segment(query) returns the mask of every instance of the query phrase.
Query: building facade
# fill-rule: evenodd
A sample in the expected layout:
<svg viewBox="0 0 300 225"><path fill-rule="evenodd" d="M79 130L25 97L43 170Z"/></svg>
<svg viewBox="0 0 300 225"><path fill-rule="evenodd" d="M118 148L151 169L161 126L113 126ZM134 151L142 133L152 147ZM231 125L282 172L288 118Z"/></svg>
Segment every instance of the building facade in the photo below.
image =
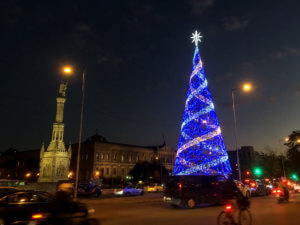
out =
<svg viewBox="0 0 300 225"><path fill-rule="evenodd" d="M103 137L97 134L89 138L81 145L80 162L80 170L79 175L80 179L102 178L114 178L125 179L128 175L130 170L134 167L136 163L145 161L150 162L156 161L161 163L167 170L172 171L176 154L176 150L164 144L159 146L140 146L125 144L109 142ZM75 143L72 147L73 151L71 163L71 172L75 171L76 165L76 160L75 160L77 153L78 145Z"/></svg>
<svg viewBox="0 0 300 225"><path fill-rule="evenodd" d="M115 179L124 180L131 169L135 166L137 162L141 162L145 161L150 162L157 161L169 171L172 173L176 154L175 149L164 144L155 146L141 146L126 144L110 142L103 137L97 134L95 134L81 144L80 165L79 176L80 180L95 179ZM36 181L40 176L41 171L38 164L45 158L45 152L44 153L38 149L25 151L21 151L14 149L9 149L1 153L0 154L0 178L5 178ZM70 149L67 153L71 155L70 168L67 173L72 172L68 175L75 178L76 165L78 144L71 144L72 155ZM69 179L67 177L57 177L57 180ZM25 176L30 173L30 177ZM48 159L56 159L54 157ZM56 182L52 180L51 182Z"/></svg>
<svg viewBox="0 0 300 225"><path fill-rule="evenodd" d="M241 146L238 153L239 153L240 167L242 177L244 177L246 171L250 171L257 162L261 161L261 160L263 156L262 152L261 154L255 151L253 146ZM227 152L232 170L232 173L235 178L238 179L238 171L236 154L236 150L229 150Z"/></svg>

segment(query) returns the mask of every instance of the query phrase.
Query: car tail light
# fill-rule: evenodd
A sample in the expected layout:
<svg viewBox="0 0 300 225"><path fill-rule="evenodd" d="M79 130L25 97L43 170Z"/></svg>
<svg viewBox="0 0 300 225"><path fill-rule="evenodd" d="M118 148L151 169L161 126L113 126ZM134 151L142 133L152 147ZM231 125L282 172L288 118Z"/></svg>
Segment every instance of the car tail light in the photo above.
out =
<svg viewBox="0 0 300 225"><path fill-rule="evenodd" d="M32 217L32 219L42 219L44 217L43 214L33 214Z"/></svg>
<svg viewBox="0 0 300 225"><path fill-rule="evenodd" d="M276 190L273 190L272 193L275 194L276 192Z"/></svg>
<svg viewBox="0 0 300 225"><path fill-rule="evenodd" d="M280 190L275 191L278 193L279 193L282 191Z"/></svg>
<svg viewBox="0 0 300 225"><path fill-rule="evenodd" d="M256 187L256 184L252 182L251 184L250 182L250 186L254 188Z"/></svg>
<svg viewBox="0 0 300 225"><path fill-rule="evenodd" d="M182 188L182 184L180 182L178 185L180 192Z"/></svg>
<svg viewBox="0 0 300 225"><path fill-rule="evenodd" d="M244 181L245 183L249 183L251 181L249 179L245 179Z"/></svg>
<svg viewBox="0 0 300 225"><path fill-rule="evenodd" d="M225 211L228 212L230 212L232 209L232 205L226 205L225 207Z"/></svg>

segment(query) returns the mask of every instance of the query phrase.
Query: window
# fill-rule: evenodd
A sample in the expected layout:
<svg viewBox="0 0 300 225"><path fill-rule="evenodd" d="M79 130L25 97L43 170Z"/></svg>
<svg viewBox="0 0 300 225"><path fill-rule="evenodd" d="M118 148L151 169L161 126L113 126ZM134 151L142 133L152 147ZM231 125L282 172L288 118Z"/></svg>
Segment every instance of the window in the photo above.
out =
<svg viewBox="0 0 300 225"><path fill-rule="evenodd" d="M121 170L122 175L123 177L125 173L125 169L123 167Z"/></svg>
<svg viewBox="0 0 300 225"><path fill-rule="evenodd" d="M146 161L146 156L147 155L143 154L143 161Z"/></svg>
<svg viewBox="0 0 300 225"><path fill-rule="evenodd" d="M107 160L110 160L110 154L108 152L107 156Z"/></svg>
<svg viewBox="0 0 300 225"><path fill-rule="evenodd" d="M117 160L117 153L114 153L114 160Z"/></svg>
<svg viewBox="0 0 300 225"><path fill-rule="evenodd" d="M115 168L113 168L113 175L117 175L117 169Z"/></svg>
<svg viewBox="0 0 300 225"><path fill-rule="evenodd" d="M124 153L122 153L121 158L122 163L124 160Z"/></svg>
<svg viewBox="0 0 300 225"><path fill-rule="evenodd" d="M104 168L101 168L101 174L103 177L104 173Z"/></svg>
<svg viewBox="0 0 300 225"><path fill-rule="evenodd" d="M137 153L136 161L139 161L139 155Z"/></svg>
<svg viewBox="0 0 300 225"><path fill-rule="evenodd" d="M133 161L132 160L132 154L130 152L129 157L129 162Z"/></svg>
<svg viewBox="0 0 300 225"><path fill-rule="evenodd" d="M95 158L96 156L96 160L99 161L99 153L97 151Z"/></svg>
<svg viewBox="0 0 300 225"><path fill-rule="evenodd" d="M109 168L106 168L106 174L109 175Z"/></svg>
<svg viewBox="0 0 300 225"><path fill-rule="evenodd" d="M103 161L104 157L104 153L101 153L101 158Z"/></svg>

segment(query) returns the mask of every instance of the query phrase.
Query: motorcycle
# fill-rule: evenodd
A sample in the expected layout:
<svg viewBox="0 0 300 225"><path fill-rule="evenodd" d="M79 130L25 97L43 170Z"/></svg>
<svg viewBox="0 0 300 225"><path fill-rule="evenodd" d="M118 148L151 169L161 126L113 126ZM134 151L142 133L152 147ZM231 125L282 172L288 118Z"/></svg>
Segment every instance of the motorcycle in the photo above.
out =
<svg viewBox="0 0 300 225"><path fill-rule="evenodd" d="M277 198L278 203L288 202L289 200L289 193L287 189L285 190L278 189L274 189L273 192Z"/></svg>

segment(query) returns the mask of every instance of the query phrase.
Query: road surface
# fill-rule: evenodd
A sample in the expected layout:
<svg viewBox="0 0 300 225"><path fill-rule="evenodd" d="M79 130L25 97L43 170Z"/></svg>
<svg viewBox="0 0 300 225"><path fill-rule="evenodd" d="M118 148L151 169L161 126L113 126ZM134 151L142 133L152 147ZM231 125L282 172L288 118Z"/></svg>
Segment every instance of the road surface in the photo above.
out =
<svg viewBox="0 0 300 225"><path fill-rule="evenodd" d="M217 215L223 210L224 206L197 207L196 209L184 209L186 208L174 209L162 201L162 194L158 193L151 193L143 196L127 197L116 197L82 200L95 209L94 217L98 219L102 225L213 225L217 224ZM257 197L251 198L251 205L250 210L252 214L253 225L300 225L300 194L293 194L289 203L284 203L278 204L275 196Z"/></svg>

